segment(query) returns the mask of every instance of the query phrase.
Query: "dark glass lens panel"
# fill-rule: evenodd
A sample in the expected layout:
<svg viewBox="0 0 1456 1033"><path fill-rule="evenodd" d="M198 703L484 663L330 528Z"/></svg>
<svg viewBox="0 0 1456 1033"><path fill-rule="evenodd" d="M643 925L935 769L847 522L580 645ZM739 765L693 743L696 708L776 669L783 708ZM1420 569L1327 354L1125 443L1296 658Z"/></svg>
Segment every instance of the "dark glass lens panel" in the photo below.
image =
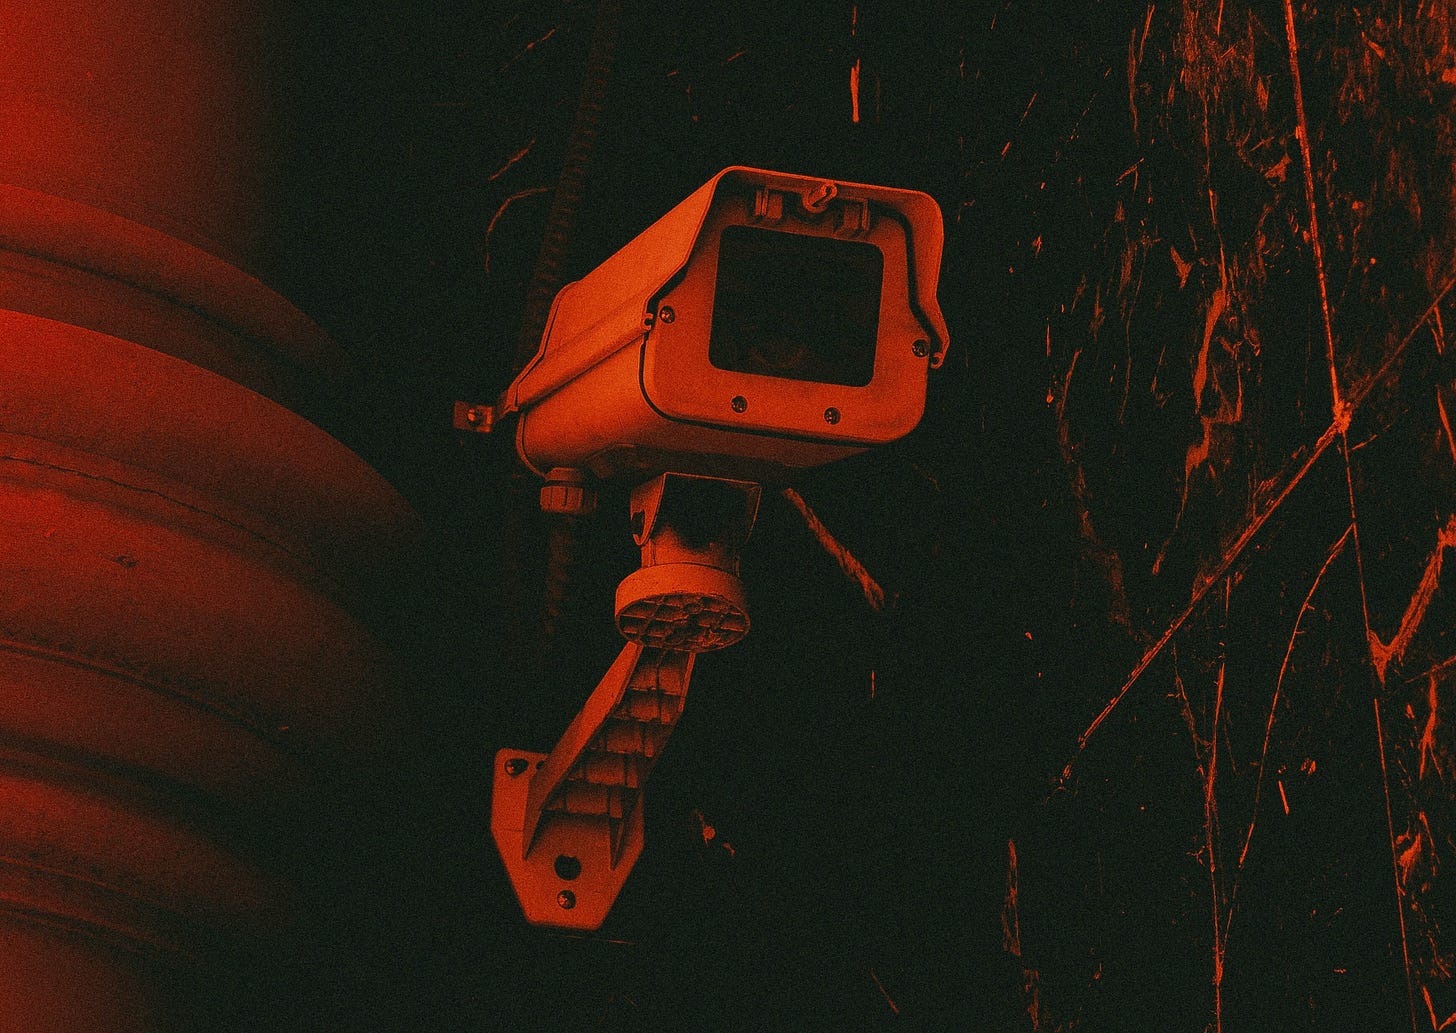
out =
<svg viewBox="0 0 1456 1033"><path fill-rule="evenodd" d="M710 363L721 370L848 386L865 386L872 380L884 263L882 251L872 244L731 225L721 233L709 352Z"/></svg>

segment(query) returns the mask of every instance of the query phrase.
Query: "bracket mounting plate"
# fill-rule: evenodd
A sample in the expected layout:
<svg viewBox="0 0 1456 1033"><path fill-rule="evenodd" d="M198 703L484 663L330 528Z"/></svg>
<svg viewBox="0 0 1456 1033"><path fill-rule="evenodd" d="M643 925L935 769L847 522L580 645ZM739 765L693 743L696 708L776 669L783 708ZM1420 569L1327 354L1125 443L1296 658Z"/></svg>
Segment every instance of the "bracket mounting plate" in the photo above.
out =
<svg viewBox="0 0 1456 1033"><path fill-rule="evenodd" d="M612 864L611 833L603 817L555 813L551 822L542 821L528 853L522 839L530 783L548 754L506 749L497 752L493 771L491 821L492 834L514 891L528 923L580 930L596 930L602 925L644 847L642 806L633 807L621 832L620 854Z"/></svg>

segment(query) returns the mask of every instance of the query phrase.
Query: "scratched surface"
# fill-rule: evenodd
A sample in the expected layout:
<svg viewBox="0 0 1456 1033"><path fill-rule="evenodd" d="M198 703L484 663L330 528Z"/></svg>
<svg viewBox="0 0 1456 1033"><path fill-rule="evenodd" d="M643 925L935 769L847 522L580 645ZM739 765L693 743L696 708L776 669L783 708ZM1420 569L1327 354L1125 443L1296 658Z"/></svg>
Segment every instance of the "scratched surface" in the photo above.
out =
<svg viewBox="0 0 1456 1033"><path fill-rule="evenodd" d="M1098 890L1103 906L1114 905L1113 942L1080 939L1094 982L1116 962L1182 982L1184 1022L1216 1028L1373 1028L1441 1028L1452 1016L1449 943L1442 932L1451 892L1439 873L1450 847L1449 786L1440 769L1441 672L1450 618L1439 598L1441 555L1449 543L1452 442L1445 414L1442 308L1452 277L1450 9L1442 7L1188 4L1148 8L1120 63L1133 158L1100 204L1107 229L1070 304L1046 322L1059 446L1075 489L1084 546L1098 556L1119 618L1140 656L1070 748L1046 811L1103 830L1120 810L1138 847L1091 850L1084 862L1122 855L1120 876L1133 878L1142 857L1163 855L1137 893ZM1048 1021L1057 1024L1157 1009L1125 999L1110 986Z"/></svg>
<svg viewBox="0 0 1456 1033"><path fill-rule="evenodd" d="M311 1008L382 1028L751 1028L1077 1030L1437 1030L1456 1026L1456 764L1449 716L1456 670L1448 549L1456 547L1456 390L1444 327L1456 314L1456 12L1445 2L993 2L956 5L826 2L802 5L627 5L562 275L579 276L722 167L748 163L927 190L948 219L942 296L953 343L921 429L896 446L805 475L790 494L770 493L743 564L756 624L746 642L700 663L682 722L648 789L648 851L603 936L581 941L523 931L484 832L485 759L500 745L547 749L615 654L610 592L633 564L623 497L554 547L575 549L570 586L544 623L539 596L505 589L508 548L529 573L545 571L546 524L509 516L510 442L455 440L437 419L455 397L489 398L509 379L531 281L575 120L598 4L501 2L298 15L287 28L311 56L284 92L312 121L284 168L303 196L287 261L271 272L351 348L363 368L361 448L415 500L437 531L439 592L420 662L421 719L437 724L438 782L421 795L422 825L388 847L413 876L388 902L347 900L354 977L328 980ZM547 624L551 641L533 652L518 639Z"/></svg>

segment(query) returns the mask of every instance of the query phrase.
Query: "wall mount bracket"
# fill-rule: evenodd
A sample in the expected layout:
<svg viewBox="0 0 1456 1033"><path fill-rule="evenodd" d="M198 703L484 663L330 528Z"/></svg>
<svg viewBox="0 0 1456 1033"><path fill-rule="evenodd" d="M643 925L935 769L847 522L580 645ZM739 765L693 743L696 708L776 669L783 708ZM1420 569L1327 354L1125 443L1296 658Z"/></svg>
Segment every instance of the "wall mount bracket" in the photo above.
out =
<svg viewBox="0 0 1456 1033"><path fill-rule="evenodd" d="M491 832L526 919L534 924L582 930L600 929L644 846L642 787L682 713L696 654L736 643L748 632L749 620L738 572L738 552L753 526L761 493L759 484L669 473L640 485L632 494L633 536L642 551L642 567L622 581L616 596L617 626L629 641L549 754L504 748L496 754L492 782Z"/></svg>

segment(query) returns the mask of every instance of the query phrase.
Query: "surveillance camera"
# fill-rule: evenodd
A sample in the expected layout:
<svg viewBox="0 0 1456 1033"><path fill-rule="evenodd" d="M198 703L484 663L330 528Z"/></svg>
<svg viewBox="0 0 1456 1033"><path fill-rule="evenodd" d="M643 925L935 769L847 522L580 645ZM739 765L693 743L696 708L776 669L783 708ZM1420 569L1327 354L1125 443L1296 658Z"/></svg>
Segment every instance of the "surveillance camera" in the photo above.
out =
<svg viewBox="0 0 1456 1033"><path fill-rule="evenodd" d="M523 462L539 473L555 468L586 469L600 478L667 471L770 480L898 439L915 427L923 414L929 369L941 365L948 334L935 295L943 238L940 210L932 198L919 192L736 167L720 173L555 300L539 352L502 396L499 414L518 412L517 447Z"/></svg>
<svg viewBox="0 0 1456 1033"><path fill-rule="evenodd" d="M487 432L506 414L518 412L517 447L524 462L546 478L541 505L550 512L585 513L593 505L587 479L634 475L633 536L642 549L642 568L622 581L616 596L617 624L628 643L549 754L502 749L493 779L491 830L514 891L529 922L578 929L600 928L643 847L642 788L683 707L696 655L738 642L750 626L736 558L756 514L762 482L892 441L914 429L924 410L928 371L942 361L948 336L935 296L943 236L939 208L923 193L732 167L714 178L597 268L557 294L539 352L495 406L456 405L456 427Z"/></svg>

